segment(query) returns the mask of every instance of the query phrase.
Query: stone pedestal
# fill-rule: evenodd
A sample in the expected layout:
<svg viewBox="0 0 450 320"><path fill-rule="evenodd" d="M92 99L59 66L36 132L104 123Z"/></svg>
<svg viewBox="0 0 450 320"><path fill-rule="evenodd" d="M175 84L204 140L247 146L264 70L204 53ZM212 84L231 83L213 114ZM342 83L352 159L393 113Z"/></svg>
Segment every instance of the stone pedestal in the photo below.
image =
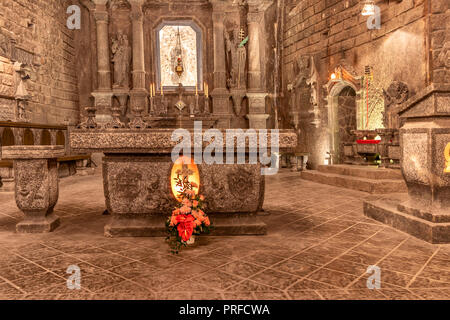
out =
<svg viewBox="0 0 450 320"><path fill-rule="evenodd" d="M59 226L59 218L52 212L58 200L58 177L57 158L64 155L64 146L10 146L2 148L2 157L5 159L10 159L14 160L15 186L15 197L18 208L25 214L25 219L16 226L17 232L26 233L37 233L50 232Z"/></svg>
<svg viewBox="0 0 450 320"><path fill-rule="evenodd" d="M378 201L365 203L365 214L373 218L432 243L450 243L450 175L446 170L446 147L450 141L450 85L432 85L407 102L406 108L399 115L407 120L400 130L401 162L402 172L408 188L408 198L396 201Z"/></svg>
<svg viewBox="0 0 450 320"><path fill-rule="evenodd" d="M114 94L112 91L97 91L92 93L92 95L94 98L94 102L96 109L95 121L98 125L103 126L110 122L111 122L112 118L111 114L112 102Z"/></svg>
<svg viewBox="0 0 450 320"><path fill-rule="evenodd" d="M249 113L246 117L248 118L249 122L249 127L256 129L267 129L267 120L270 115L265 113L266 109L265 99L268 93L254 92L248 92L247 95L249 102Z"/></svg>
<svg viewBox="0 0 450 320"><path fill-rule="evenodd" d="M229 104L230 94L227 89L223 88L224 89L215 88L211 94L213 102L213 112L214 116L219 118L218 122L217 127L218 128L226 129L231 127L231 120L232 116L229 111Z"/></svg>

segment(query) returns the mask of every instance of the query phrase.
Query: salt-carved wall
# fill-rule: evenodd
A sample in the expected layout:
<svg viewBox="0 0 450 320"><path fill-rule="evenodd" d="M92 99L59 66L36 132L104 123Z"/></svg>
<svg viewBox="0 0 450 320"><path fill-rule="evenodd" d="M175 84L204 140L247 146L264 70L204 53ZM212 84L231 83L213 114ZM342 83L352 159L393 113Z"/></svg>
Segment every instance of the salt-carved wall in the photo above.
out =
<svg viewBox="0 0 450 320"><path fill-rule="evenodd" d="M77 73L75 61L75 50L74 31L69 30L66 26L67 15L66 10L68 6L79 1L53 0L25 0L21 1L9 0L2 0L0 14L0 121L17 120L17 114L15 96L21 77L14 69L13 59L27 65L27 74L24 86L30 97L26 108L25 115L28 121L45 124L52 124L77 123L79 116L79 103L77 83Z"/></svg>
<svg viewBox="0 0 450 320"><path fill-rule="evenodd" d="M314 0L308 1L286 0L283 51L283 80L284 110L289 110L291 101L287 86L295 77L293 64L300 56L309 55L314 56L319 75L320 88L328 82L335 66L343 59L360 75L364 75L364 67L368 65L373 67L374 82L381 88L386 89L392 81L401 81L407 84L412 94L426 87L432 79L440 75L433 69L427 47L432 44L430 33L446 27L438 25L444 1L404 0L400 3L375 1L381 9L381 29L368 30L367 18L361 15L361 2L356 0ZM320 115L320 126L311 125L311 117L299 118L303 136L299 149L310 153L310 161L314 167L323 163L330 148L328 129L328 116L327 103L324 99L327 95L326 90L321 89L318 96ZM283 120L284 126L288 127L291 121L289 113L285 112ZM298 107L312 111L312 105L308 104ZM427 14L433 11L433 15Z"/></svg>

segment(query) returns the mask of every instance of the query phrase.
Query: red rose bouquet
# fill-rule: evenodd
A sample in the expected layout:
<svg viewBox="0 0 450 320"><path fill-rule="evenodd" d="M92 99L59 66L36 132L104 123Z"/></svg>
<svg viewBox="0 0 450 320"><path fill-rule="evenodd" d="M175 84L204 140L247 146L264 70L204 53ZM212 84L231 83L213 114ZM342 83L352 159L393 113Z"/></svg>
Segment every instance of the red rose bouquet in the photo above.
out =
<svg viewBox="0 0 450 320"><path fill-rule="evenodd" d="M177 254L182 247L188 245L192 239L193 235L199 235L204 233L209 234L212 227L209 218L203 210L205 197L202 195L197 195L193 188L199 188L195 183L179 179L183 187L182 190L179 194L181 201L177 207L173 211L166 223L166 227L168 235L167 240L171 247L172 252Z"/></svg>

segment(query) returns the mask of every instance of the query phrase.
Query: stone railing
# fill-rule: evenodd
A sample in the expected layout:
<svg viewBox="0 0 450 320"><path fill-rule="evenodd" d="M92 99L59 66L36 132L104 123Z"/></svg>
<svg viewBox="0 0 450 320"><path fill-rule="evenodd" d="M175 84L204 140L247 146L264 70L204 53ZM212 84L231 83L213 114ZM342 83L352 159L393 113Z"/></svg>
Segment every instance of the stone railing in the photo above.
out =
<svg viewBox="0 0 450 320"><path fill-rule="evenodd" d="M90 159L90 155L76 155L71 152L68 140L68 130L66 126L37 124L20 122L0 121L0 147L16 146L64 146L64 155L58 158L59 167L59 176L63 177L75 174L77 167L84 167L89 164ZM14 177L13 162L2 158L1 147L0 149L0 192L9 191L14 191Z"/></svg>

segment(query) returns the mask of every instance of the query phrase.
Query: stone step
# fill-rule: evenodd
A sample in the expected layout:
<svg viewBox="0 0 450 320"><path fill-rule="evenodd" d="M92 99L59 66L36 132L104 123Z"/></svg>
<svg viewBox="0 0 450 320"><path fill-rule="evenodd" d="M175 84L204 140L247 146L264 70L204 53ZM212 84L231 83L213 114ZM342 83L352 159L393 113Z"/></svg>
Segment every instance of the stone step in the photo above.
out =
<svg viewBox="0 0 450 320"><path fill-rule="evenodd" d="M318 167L318 171L325 173L344 175L364 178L378 180L390 180L399 179L403 180L401 170L397 170L384 168L380 168L373 166L342 165L321 165Z"/></svg>
<svg viewBox="0 0 450 320"><path fill-rule="evenodd" d="M370 201L364 201L364 214L368 217L391 226L396 229L400 230L418 238L434 244L446 244L450 243L450 222L433 222L399 211L398 206L401 202L397 200L381 199L380 200Z"/></svg>
<svg viewBox="0 0 450 320"><path fill-rule="evenodd" d="M326 173L314 170L306 170L301 173L301 177L306 180L339 187L362 191L375 194L400 193L407 192L406 184L403 180L395 179L390 179L378 180L345 175Z"/></svg>

